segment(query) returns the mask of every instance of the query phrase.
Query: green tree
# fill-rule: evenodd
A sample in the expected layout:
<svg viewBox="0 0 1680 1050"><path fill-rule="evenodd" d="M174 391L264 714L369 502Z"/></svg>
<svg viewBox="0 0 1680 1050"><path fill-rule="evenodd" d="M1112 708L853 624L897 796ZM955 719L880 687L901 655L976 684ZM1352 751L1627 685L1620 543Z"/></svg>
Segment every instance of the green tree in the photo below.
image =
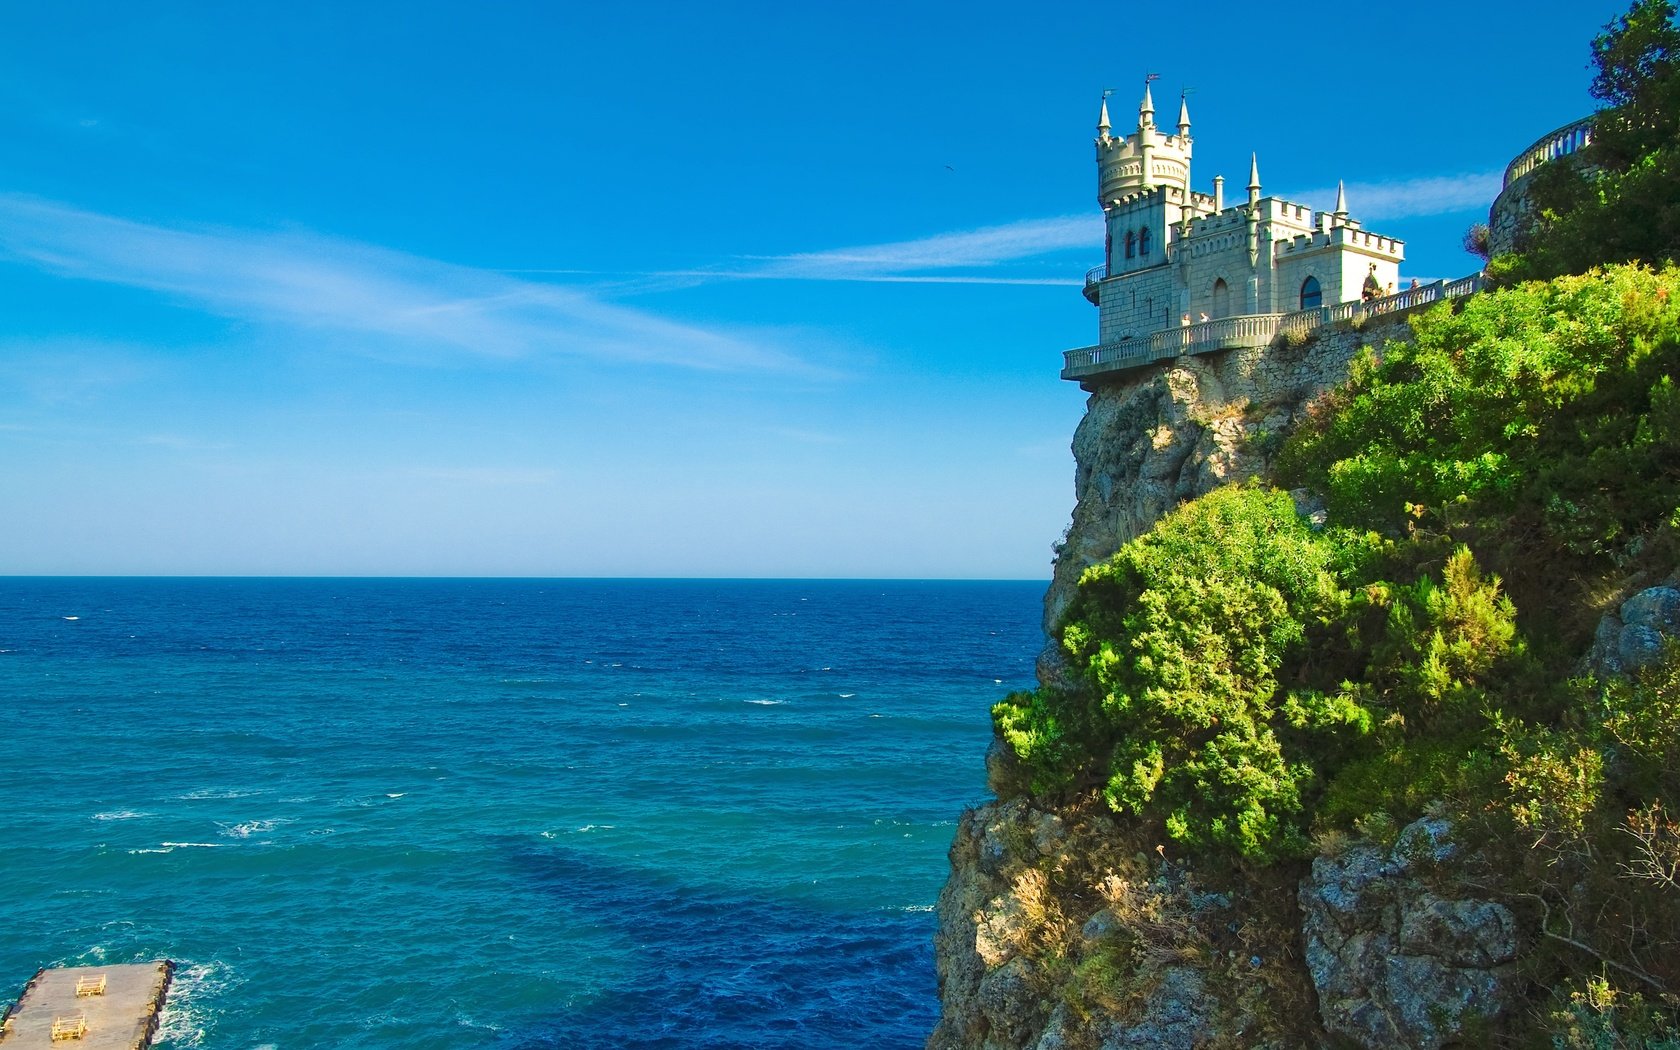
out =
<svg viewBox="0 0 1680 1050"><path fill-rule="evenodd" d="M1513 278L1536 278L1583 272L1595 265L1636 260L1655 263L1680 256L1680 37L1673 0L1636 0L1628 12L1612 21L1592 43L1592 94L1606 105L1594 118L1594 142L1569 163L1545 164L1533 177L1530 195L1541 218L1516 254L1495 260L1489 272Z"/></svg>

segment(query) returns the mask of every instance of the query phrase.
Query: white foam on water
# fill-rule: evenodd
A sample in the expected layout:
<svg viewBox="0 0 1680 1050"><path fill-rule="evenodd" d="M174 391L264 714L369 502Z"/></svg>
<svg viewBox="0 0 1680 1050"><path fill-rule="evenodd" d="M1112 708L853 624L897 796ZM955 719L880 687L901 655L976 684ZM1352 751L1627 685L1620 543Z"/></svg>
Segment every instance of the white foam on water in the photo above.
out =
<svg viewBox="0 0 1680 1050"><path fill-rule="evenodd" d="M385 797L389 799L399 799L405 796L408 792L400 792L398 793L386 793Z"/></svg>
<svg viewBox="0 0 1680 1050"><path fill-rule="evenodd" d="M203 789L175 796L176 799L189 801L202 800L222 800L242 798L262 793L257 789Z"/></svg>
<svg viewBox="0 0 1680 1050"><path fill-rule="evenodd" d="M170 849L181 848L217 848L227 844L213 843L191 842L164 842L159 845Z"/></svg>
<svg viewBox="0 0 1680 1050"><path fill-rule="evenodd" d="M81 618L79 616L69 615L61 617L66 621L77 621Z"/></svg>
<svg viewBox="0 0 1680 1050"><path fill-rule="evenodd" d="M494 1032L499 1032L503 1030L503 1026L492 1022L478 1020L458 1012L455 1017L456 1024L461 1027Z"/></svg>
<svg viewBox="0 0 1680 1050"><path fill-rule="evenodd" d="M272 832L278 826L291 821L281 819L253 820L230 825L222 822L217 822L222 829L221 834L226 837L237 838L247 838L253 835L260 835Z"/></svg>
<svg viewBox="0 0 1680 1050"><path fill-rule="evenodd" d="M856 696L856 693L842 693L836 695L840 698L852 698Z"/></svg>
<svg viewBox="0 0 1680 1050"><path fill-rule="evenodd" d="M613 830L617 827L614 825L605 825L590 824L581 826L575 830L579 833L586 833L598 830Z"/></svg>
<svg viewBox="0 0 1680 1050"><path fill-rule="evenodd" d="M152 816L152 813L126 809L120 809L96 813L90 818L95 821L106 821L127 820Z"/></svg>
<svg viewBox="0 0 1680 1050"><path fill-rule="evenodd" d="M773 706L782 704L785 701L770 699L749 699L744 701L745 703L764 706Z"/></svg>
<svg viewBox="0 0 1680 1050"><path fill-rule="evenodd" d="M161 848L146 848L130 849L126 851L129 855L148 854L165 854L173 852L174 847L163 847Z"/></svg>
<svg viewBox="0 0 1680 1050"><path fill-rule="evenodd" d="M207 963L177 962L163 1010L158 1014L157 1042L174 1047L196 1047L203 1044L207 1034L208 1019L214 1011L215 1001L243 982L226 963L214 961Z"/></svg>

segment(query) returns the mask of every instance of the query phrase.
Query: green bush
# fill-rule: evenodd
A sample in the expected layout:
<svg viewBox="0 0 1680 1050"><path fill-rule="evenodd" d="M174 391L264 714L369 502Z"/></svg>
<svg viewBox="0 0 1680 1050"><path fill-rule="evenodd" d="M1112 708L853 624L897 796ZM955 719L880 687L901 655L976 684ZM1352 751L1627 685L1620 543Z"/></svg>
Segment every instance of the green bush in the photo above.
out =
<svg viewBox="0 0 1680 1050"><path fill-rule="evenodd" d="M1172 838L1189 845L1230 849L1249 857L1274 857L1301 844L1302 792L1316 776L1308 755L1285 744L1319 735L1358 735L1369 729L1369 715L1340 693L1282 691L1276 674L1289 655L1306 643L1308 632L1336 620L1350 599L1336 575L1357 560L1357 544L1342 544L1311 531L1285 493L1232 486L1187 504L1083 577L1060 636L1072 665L1082 676L1084 689L1070 694L1047 690L1010 697L993 711L998 729L1017 757L1031 770L1034 791L1056 791L1098 782L1112 808L1161 820Z"/></svg>
<svg viewBox="0 0 1680 1050"><path fill-rule="evenodd" d="M1279 456L1279 479L1322 492L1332 521L1402 539L1433 531L1470 540L1483 560L1515 583L1525 604L1550 611L1585 605L1583 590L1557 584L1675 557L1674 517L1680 497L1680 396L1672 377L1680 371L1680 271L1622 267L1471 297L1457 314L1445 305L1413 320L1413 337L1357 362L1349 378L1296 433Z"/></svg>

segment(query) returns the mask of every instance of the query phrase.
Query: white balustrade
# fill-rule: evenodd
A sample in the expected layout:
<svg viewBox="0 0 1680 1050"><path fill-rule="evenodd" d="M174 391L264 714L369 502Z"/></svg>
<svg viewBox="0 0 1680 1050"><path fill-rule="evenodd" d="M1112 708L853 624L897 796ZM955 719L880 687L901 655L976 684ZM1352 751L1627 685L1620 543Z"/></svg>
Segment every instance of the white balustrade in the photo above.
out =
<svg viewBox="0 0 1680 1050"><path fill-rule="evenodd" d="M1147 336L1065 351L1062 378L1072 380L1133 369L1160 360L1232 349L1251 349L1269 346L1279 334L1310 332L1325 325L1365 317L1395 313L1471 294L1485 286L1481 273L1449 282L1441 281L1368 300L1347 302L1285 314L1277 313L1239 315L1170 328Z"/></svg>

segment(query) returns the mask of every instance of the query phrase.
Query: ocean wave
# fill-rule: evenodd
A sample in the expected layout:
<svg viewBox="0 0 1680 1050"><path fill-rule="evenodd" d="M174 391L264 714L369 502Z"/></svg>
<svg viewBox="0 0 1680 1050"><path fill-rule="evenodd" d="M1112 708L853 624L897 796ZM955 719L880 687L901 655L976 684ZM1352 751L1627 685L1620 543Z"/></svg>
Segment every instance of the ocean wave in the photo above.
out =
<svg viewBox="0 0 1680 1050"><path fill-rule="evenodd" d="M745 703L764 706L774 706L783 704L785 701L772 699L746 699Z"/></svg>
<svg viewBox="0 0 1680 1050"><path fill-rule="evenodd" d="M218 848L227 844L196 842L162 842L161 846L169 849L184 848Z"/></svg>
<svg viewBox="0 0 1680 1050"><path fill-rule="evenodd" d="M221 834L226 837L237 838L247 838L254 834L259 835L270 833L278 826L292 821L284 819L272 819L268 820L252 820L230 825L222 822L217 822L222 829Z"/></svg>
<svg viewBox="0 0 1680 1050"><path fill-rule="evenodd" d="M242 798L263 793L260 789L202 789L175 796L177 800L189 801L204 800L224 800Z"/></svg>
<svg viewBox="0 0 1680 1050"><path fill-rule="evenodd" d="M217 961L202 963L177 961L164 1008L158 1015L156 1042L174 1047L197 1047L205 1043L215 1002L243 982L227 964Z"/></svg>
<svg viewBox="0 0 1680 1050"><path fill-rule="evenodd" d="M152 816L152 813L126 809L120 809L96 813L90 818L95 821L110 821L134 819Z"/></svg>

